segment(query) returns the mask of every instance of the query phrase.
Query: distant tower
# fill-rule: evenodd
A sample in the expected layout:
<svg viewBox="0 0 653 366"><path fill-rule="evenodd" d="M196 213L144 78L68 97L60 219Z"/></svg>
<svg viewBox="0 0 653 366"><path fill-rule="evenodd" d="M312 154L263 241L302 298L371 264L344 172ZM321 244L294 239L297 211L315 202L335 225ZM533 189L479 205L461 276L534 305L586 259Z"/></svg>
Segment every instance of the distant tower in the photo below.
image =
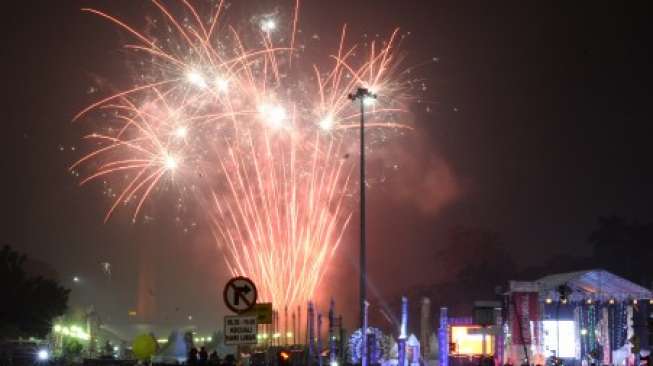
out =
<svg viewBox="0 0 653 366"><path fill-rule="evenodd" d="M425 361L430 353L429 346L429 338L431 334L430 319L431 305L429 297L423 297L421 307L420 341L421 347L421 356Z"/></svg>

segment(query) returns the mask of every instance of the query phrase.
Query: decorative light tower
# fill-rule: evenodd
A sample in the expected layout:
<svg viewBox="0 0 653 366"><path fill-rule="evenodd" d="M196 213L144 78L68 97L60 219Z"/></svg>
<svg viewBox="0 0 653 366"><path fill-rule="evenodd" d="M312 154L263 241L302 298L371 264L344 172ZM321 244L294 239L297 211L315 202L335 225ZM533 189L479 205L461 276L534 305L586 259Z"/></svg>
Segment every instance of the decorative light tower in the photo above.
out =
<svg viewBox="0 0 653 366"><path fill-rule="evenodd" d="M408 301L407 297L403 296L402 298L401 313L401 317L400 332L398 340L398 366L406 366L406 340L408 336L407 334L408 316Z"/></svg>
<svg viewBox="0 0 653 366"><path fill-rule="evenodd" d="M364 131L365 123L365 108L366 102L376 99L376 95L372 93L366 88L359 87L355 93L351 93L348 97L353 101L359 101L360 105L360 286L359 290L360 300L360 321L363 341L361 363L362 366L367 366L367 348L366 341L367 329L365 316L366 310L366 246L365 223L365 192L366 188L365 181L365 135Z"/></svg>

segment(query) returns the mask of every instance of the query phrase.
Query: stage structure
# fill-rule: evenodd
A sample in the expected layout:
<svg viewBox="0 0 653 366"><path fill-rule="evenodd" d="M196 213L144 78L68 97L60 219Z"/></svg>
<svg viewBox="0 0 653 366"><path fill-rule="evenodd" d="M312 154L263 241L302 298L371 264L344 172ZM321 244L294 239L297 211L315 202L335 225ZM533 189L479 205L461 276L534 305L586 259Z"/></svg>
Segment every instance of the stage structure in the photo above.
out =
<svg viewBox="0 0 653 366"><path fill-rule="evenodd" d="M647 322L653 303L652 291L604 270L589 270L550 275L533 282L511 281L505 304L507 310L503 329L504 349L494 357L497 365L507 364L519 365L528 358L530 364L543 365L553 355L565 359L565 365L581 364L614 365L633 364L630 339L637 335L643 349L650 349Z"/></svg>
<svg viewBox="0 0 653 366"><path fill-rule="evenodd" d="M649 324L653 325L651 318L653 311L653 294L650 290L607 271L598 269L549 275L533 282L510 281L508 291L504 294L503 303L494 316L494 324L483 326L474 322L474 317L448 317L446 308L441 308L439 333L440 355L440 365L459 366L478 365L487 361L496 365L550 365L553 355L562 358L565 366L596 365L636 365L631 340L636 339L643 354L648 354L653 348L653 333L649 332Z"/></svg>

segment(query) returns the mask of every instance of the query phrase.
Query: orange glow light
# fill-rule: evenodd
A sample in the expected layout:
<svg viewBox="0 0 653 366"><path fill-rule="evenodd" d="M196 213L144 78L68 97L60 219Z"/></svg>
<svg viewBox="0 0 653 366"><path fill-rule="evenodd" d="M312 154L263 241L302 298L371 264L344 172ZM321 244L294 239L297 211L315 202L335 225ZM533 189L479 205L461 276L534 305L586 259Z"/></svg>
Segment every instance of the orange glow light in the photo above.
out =
<svg viewBox="0 0 653 366"><path fill-rule="evenodd" d="M478 355L483 354L483 339L482 328L478 326L451 326L451 340L456 346L453 354L464 355ZM489 329L486 329L485 340L485 355L493 355L494 351L494 336Z"/></svg>

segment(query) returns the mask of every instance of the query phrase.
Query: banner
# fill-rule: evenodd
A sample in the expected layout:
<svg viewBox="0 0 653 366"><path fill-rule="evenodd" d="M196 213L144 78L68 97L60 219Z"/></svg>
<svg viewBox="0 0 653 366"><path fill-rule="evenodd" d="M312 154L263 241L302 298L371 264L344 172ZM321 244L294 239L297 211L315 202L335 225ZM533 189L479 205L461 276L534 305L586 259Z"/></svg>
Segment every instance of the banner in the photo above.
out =
<svg viewBox="0 0 653 366"><path fill-rule="evenodd" d="M540 319L538 299L538 293L534 292L512 292L511 297L510 316L512 332L512 343L522 345L530 345L537 342L538 335L537 326ZM531 327L531 322L533 322L534 328Z"/></svg>

